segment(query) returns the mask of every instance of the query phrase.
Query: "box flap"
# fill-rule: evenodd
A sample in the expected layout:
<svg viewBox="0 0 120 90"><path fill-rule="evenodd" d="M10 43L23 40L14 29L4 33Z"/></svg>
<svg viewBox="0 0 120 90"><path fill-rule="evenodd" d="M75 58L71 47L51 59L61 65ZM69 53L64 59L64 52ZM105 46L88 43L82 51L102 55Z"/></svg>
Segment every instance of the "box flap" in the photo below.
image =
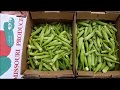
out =
<svg viewBox="0 0 120 90"><path fill-rule="evenodd" d="M95 12L91 11L91 14L106 14L106 12Z"/></svg>
<svg viewBox="0 0 120 90"><path fill-rule="evenodd" d="M21 69L21 73L22 75L25 70L26 70L27 66L27 60L26 62L27 58L27 52L24 51L27 51L27 46L30 35L31 31L31 22L29 14L27 17L26 27L25 32L25 38L24 36L25 39L23 45L23 47L22 54L23 52L22 56Z"/></svg>
<svg viewBox="0 0 120 90"><path fill-rule="evenodd" d="M107 78L120 77L120 71L108 71L107 73L97 72L95 75L94 72L90 71L86 72L87 71L78 71L78 77L87 77L100 78Z"/></svg>
<svg viewBox="0 0 120 90"><path fill-rule="evenodd" d="M108 12L77 12L77 20L80 19L93 19L106 20L111 20L115 21L119 15L119 13L115 13L111 12L112 13Z"/></svg>
<svg viewBox="0 0 120 90"><path fill-rule="evenodd" d="M109 71L106 73L99 72L95 74L94 73L94 77L112 77L110 78L115 77L120 77L120 71Z"/></svg>
<svg viewBox="0 0 120 90"><path fill-rule="evenodd" d="M45 12L38 11L36 12L31 12L32 19L63 19L72 20L73 18L73 13L69 12L55 12L51 11L53 12L47 12L49 11Z"/></svg>
<svg viewBox="0 0 120 90"><path fill-rule="evenodd" d="M106 11L106 13L109 13L120 14L120 11Z"/></svg>
<svg viewBox="0 0 120 90"><path fill-rule="evenodd" d="M81 77L92 77L94 75L92 71L87 71L89 72L85 71L78 71L78 75L76 76Z"/></svg>
<svg viewBox="0 0 120 90"><path fill-rule="evenodd" d="M44 71L31 70L27 70L24 72L24 76L28 77L26 76L32 76L42 78L54 78L67 77L74 77L72 70L68 70L54 71L46 71L48 72Z"/></svg>
<svg viewBox="0 0 120 90"><path fill-rule="evenodd" d="M72 31L72 35L73 39L72 37L73 41L72 39L73 43L72 41L73 47L72 51L73 53L72 52L73 56L72 54L73 67L73 72L76 77L77 72L76 67L76 35L77 31L76 28L77 30L76 19L76 13L74 13L73 20L73 26Z"/></svg>
<svg viewBox="0 0 120 90"><path fill-rule="evenodd" d="M60 11L43 11L46 13L55 13L53 12L57 13L60 13Z"/></svg>

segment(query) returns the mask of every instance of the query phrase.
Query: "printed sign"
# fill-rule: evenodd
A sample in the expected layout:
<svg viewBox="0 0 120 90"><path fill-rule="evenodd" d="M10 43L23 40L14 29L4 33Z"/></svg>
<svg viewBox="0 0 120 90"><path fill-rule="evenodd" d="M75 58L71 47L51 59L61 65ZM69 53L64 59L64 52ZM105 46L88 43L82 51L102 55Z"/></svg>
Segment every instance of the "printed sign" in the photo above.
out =
<svg viewBox="0 0 120 90"><path fill-rule="evenodd" d="M24 38L26 22L27 18L25 17L17 17L16 15L0 14L0 78L4 78L15 79L21 78L20 71L21 73L21 67L22 51Z"/></svg>

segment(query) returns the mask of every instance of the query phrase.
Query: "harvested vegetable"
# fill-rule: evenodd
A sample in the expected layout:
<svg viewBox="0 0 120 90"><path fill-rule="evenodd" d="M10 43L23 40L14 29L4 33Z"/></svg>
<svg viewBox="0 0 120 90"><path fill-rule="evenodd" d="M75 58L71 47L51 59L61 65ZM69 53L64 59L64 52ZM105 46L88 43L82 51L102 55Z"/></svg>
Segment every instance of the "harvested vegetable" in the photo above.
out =
<svg viewBox="0 0 120 90"><path fill-rule="evenodd" d="M67 24L59 23L50 23L48 24L43 24L36 26L33 27L33 30L29 39L28 48L28 52L27 50L28 56L28 64L30 69L35 70L46 71L50 71L67 70L72 69L72 42L71 25Z"/></svg>
<svg viewBox="0 0 120 90"><path fill-rule="evenodd" d="M118 47L117 49L118 44L116 40L115 34L117 31L117 30L114 25L110 24L112 23L108 23L98 20L82 20L77 22L77 48L76 53L77 53L76 57L78 65L77 64L77 69L80 70L90 71L94 71L94 73L101 72L106 73L107 71L116 70L116 68L120 63L117 55ZM83 47L85 48L82 48Z"/></svg>

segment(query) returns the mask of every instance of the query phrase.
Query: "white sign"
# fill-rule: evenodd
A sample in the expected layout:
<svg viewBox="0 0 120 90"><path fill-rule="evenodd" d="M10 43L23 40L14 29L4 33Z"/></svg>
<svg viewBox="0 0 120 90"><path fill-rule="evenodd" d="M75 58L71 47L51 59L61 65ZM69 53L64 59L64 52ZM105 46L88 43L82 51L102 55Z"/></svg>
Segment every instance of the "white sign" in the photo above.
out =
<svg viewBox="0 0 120 90"><path fill-rule="evenodd" d="M17 79L21 78L20 71L21 73L21 67L22 51L24 38L25 32L26 20L28 19L25 17L17 17L16 15L0 14L0 78L5 79Z"/></svg>

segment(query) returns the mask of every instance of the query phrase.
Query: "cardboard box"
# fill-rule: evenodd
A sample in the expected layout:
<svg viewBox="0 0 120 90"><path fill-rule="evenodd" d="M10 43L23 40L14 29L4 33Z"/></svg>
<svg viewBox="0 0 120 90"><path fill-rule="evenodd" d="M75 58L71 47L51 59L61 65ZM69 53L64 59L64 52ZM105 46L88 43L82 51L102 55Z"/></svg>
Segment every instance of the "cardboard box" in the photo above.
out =
<svg viewBox="0 0 120 90"><path fill-rule="evenodd" d="M20 71L21 73L21 64L22 52L24 37L26 23L26 19L28 18L24 17L17 17L16 15L0 14L0 78L3 79L11 79L15 78L13 79L21 78Z"/></svg>
<svg viewBox="0 0 120 90"><path fill-rule="evenodd" d="M28 70L27 63L27 46L28 42L31 32L33 25L36 25L40 23L50 22L55 21L69 23L73 24L73 27L74 27L73 21L74 22L73 18L74 14L75 13L69 12L50 12L40 11L36 11L34 12L30 12L30 15L28 16L26 29L25 36L23 51L22 60L21 70L22 70L21 74L25 75L22 77L26 77L27 79L27 77L31 78L29 77L36 78L55 78L70 77L74 77L75 70L74 59L73 60L73 70L69 70L53 71L42 71L32 70ZM75 45L73 49L74 51L75 49ZM74 57L75 57L74 53L73 56ZM73 30L72 31L73 33ZM74 38L74 35L73 36Z"/></svg>
<svg viewBox="0 0 120 90"><path fill-rule="evenodd" d="M108 11L104 12L96 12L86 11L82 12L81 10L81 12L77 11L77 13L76 11L77 15L76 19L77 21L83 19L93 19L106 20L113 21L116 25L116 27L118 30L116 34L117 40L120 45L120 12L111 12L113 11L109 12ZM95 74L91 71L85 72L87 71L77 71L77 77L80 78L88 77L91 78L120 78L120 70L116 71L109 71L106 73L99 72ZM118 53L119 59L120 57L120 51L119 49ZM120 50L120 47L119 48Z"/></svg>

